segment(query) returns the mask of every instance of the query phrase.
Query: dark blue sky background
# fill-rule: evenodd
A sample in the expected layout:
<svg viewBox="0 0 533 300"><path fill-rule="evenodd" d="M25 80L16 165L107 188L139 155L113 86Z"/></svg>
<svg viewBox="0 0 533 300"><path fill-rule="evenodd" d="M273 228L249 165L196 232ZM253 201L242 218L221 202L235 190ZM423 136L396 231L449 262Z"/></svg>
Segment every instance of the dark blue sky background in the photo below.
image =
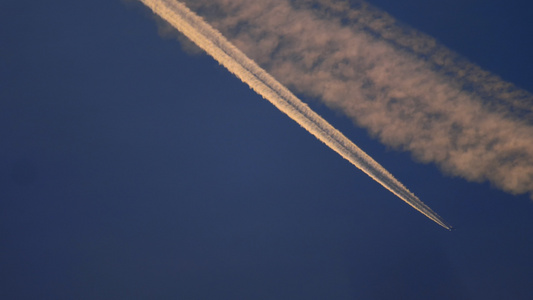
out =
<svg viewBox="0 0 533 300"><path fill-rule="evenodd" d="M425 218L326 147L207 56L185 54L176 40L160 38L148 11L140 5L126 5L118 0L66 1L5 0L0 2L0 257L0 299L533 299L533 205L527 195L513 196L484 185L444 176L434 166L415 163L408 154L387 149L339 114L315 105L315 109L379 162L458 230L449 232ZM531 1L513 0L388 1L372 0L374 4L407 23L431 35L478 64L529 91L533 91L533 30Z"/></svg>

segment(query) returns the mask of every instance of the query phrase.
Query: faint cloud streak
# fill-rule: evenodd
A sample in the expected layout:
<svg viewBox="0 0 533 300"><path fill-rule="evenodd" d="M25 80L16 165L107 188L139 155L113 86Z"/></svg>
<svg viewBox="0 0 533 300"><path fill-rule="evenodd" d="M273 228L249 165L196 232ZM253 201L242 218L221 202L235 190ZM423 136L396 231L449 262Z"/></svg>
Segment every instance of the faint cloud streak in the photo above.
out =
<svg viewBox="0 0 533 300"><path fill-rule="evenodd" d="M446 173L477 182L488 181L502 190L515 194L529 193L533 199L533 98L531 94L482 69L437 43L434 39L395 21L392 17L362 1L354 1L350 5L346 1L322 0L265 0L259 1L237 0L186 0L185 2L218 29L238 47L280 81L295 91L319 99L331 107L340 110L387 145L411 152L419 161L436 163Z"/></svg>

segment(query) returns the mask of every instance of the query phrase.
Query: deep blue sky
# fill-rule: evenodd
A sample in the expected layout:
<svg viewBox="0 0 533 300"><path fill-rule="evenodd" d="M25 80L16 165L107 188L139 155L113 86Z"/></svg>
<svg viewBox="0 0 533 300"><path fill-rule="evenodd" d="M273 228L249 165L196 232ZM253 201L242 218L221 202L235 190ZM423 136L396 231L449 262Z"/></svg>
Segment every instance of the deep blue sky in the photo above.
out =
<svg viewBox="0 0 533 300"><path fill-rule="evenodd" d="M435 166L415 163L408 154L387 149L339 114L320 107L315 108L457 229L450 233L419 214L326 147L207 56L185 54L176 40L160 38L148 11L139 5L126 5L118 0L66 1L5 0L0 2L0 255L0 299L533 299L533 205L527 195L513 196L485 185L443 176ZM372 0L375 4L407 23L431 35L479 65L533 92L533 30L531 1L513 0L404 0Z"/></svg>

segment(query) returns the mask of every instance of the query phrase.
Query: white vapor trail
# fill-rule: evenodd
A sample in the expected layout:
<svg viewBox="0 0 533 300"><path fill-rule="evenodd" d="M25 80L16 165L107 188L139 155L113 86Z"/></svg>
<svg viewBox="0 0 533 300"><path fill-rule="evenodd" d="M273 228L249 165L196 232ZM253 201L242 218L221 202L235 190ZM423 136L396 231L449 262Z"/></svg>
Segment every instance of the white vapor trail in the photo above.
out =
<svg viewBox="0 0 533 300"><path fill-rule="evenodd" d="M365 128L383 143L398 149L409 151L421 162L434 162L446 173L477 182L488 181L495 186L513 194L529 193L533 200L533 95L476 66L439 43L434 39L398 22L385 13L361 0L181 0L202 16L234 44L284 85L296 92L310 96L323 102L330 107L340 110L358 125Z"/></svg>
<svg viewBox="0 0 533 300"><path fill-rule="evenodd" d="M172 0L139 0L186 36L258 93L328 146L397 196L417 210L441 226L449 230L452 228L440 217L422 202L387 171L326 121L313 111L280 83L271 76L202 19L180 2Z"/></svg>

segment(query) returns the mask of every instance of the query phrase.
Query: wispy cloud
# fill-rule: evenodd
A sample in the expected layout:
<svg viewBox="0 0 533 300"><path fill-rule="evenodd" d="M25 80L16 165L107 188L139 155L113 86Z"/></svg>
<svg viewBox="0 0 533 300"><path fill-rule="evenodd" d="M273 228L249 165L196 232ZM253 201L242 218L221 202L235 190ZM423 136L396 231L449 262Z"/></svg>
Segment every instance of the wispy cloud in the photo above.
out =
<svg viewBox="0 0 533 300"><path fill-rule="evenodd" d="M180 2L172 0L140 0L146 5L199 46L254 90L324 143L400 198L438 224L447 229L451 229L443 220L406 188L381 166L302 102L288 90L220 34Z"/></svg>
<svg viewBox="0 0 533 300"><path fill-rule="evenodd" d="M436 163L444 172L478 182L488 180L494 185L512 194L529 193L533 198L533 95L522 90L460 57L431 38L397 22L385 13L361 1L309 0L184 0L242 50L281 82L297 92L319 99L331 107L342 111L387 145L411 152L419 161Z"/></svg>

